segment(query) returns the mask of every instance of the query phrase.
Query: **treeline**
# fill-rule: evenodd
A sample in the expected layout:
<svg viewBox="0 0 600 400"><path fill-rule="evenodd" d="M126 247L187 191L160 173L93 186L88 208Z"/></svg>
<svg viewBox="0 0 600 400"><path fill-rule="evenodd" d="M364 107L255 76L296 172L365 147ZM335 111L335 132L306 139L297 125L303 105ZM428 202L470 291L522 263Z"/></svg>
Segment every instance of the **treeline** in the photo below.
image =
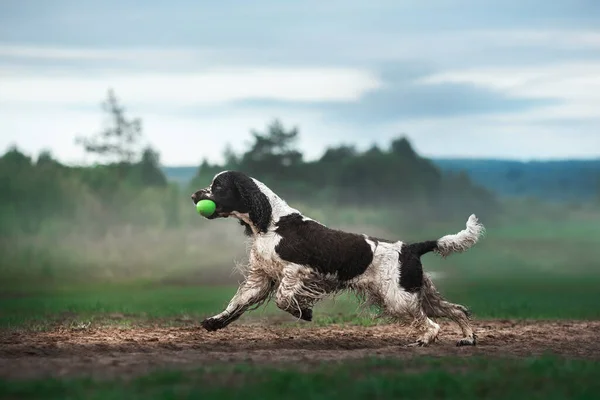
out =
<svg viewBox="0 0 600 400"><path fill-rule="evenodd" d="M407 139L400 137L392 141L388 148L373 147L362 152L350 145L328 148L319 160L307 162L297 146L298 128L287 129L278 120L267 126L265 132L251 132L253 141L247 150L238 154L226 148L224 165L216 165L203 161L189 187L168 182L160 167L159 152L143 144L142 122L137 119L129 120L114 94L110 92L103 106L111 122L110 126L95 135L76 138L85 150L98 158L99 164L89 167L72 167L61 164L47 152L42 153L34 160L13 147L0 158L0 235L71 232L75 231L105 233L107 229L117 226L156 228L180 227L190 221L183 214L191 209L190 191L208 185L215 173L225 169L242 170L266 183L290 202L298 201L317 207L325 205L331 207L344 206L386 210L409 209L414 217L443 218L475 212L482 214L497 212L499 206L494 196L488 191L472 183L465 173L445 174L431 162L415 153Z"/></svg>
<svg viewBox="0 0 600 400"><path fill-rule="evenodd" d="M127 224L174 226L178 225L179 215L177 208L180 189L174 184L168 184L158 165L154 151L145 150L141 161L133 163L120 163L91 167L68 167L53 159L49 153L42 153L35 161L13 147L0 158L0 234L31 234L43 231L50 233L78 230L102 233L109 227Z"/></svg>
<svg viewBox="0 0 600 400"><path fill-rule="evenodd" d="M474 184L464 172L443 173L433 162L418 155L405 137L399 137L391 141L388 148L373 146L365 151L358 151L355 146L349 145L328 148L317 161L304 161L303 155L296 145L299 133L297 128L286 129L280 121L276 120L263 132L251 131L253 141L249 148L239 155L228 148L224 151L225 164L213 165L203 161L191 183L192 188L207 186L216 172L226 169L242 170L256 177L287 198L315 204L338 204L344 206L377 207L413 207L416 212L437 216L478 211L485 214L497 211L499 204L492 192Z"/></svg>
<svg viewBox="0 0 600 400"><path fill-rule="evenodd" d="M179 189L175 184L169 184L160 167L159 153L149 146L143 147L141 121L127 119L124 110L113 93L109 92L108 98L103 107L111 121L107 128L90 137L79 137L75 140L89 153L97 156L101 163L90 167L72 167L64 165L53 158L50 152L44 151L35 160L13 147L0 158L0 235L17 234L54 233L79 231L104 233L109 227L130 224L141 226L177 226L179 219L178 207Z"/></svg>

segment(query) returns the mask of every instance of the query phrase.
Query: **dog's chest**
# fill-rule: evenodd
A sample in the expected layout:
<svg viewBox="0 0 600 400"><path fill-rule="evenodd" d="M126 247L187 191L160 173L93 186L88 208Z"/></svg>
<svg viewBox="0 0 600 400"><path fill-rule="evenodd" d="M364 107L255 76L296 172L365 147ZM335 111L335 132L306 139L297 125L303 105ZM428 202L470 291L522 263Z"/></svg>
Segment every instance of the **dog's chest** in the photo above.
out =
<svg viewBox="0 0 600 400"><path fill-rule="evenodd" d="M283 269L286 263L278 256L275 249L282 237L274 233L273 233L260 236L254 240L250 252L250 258L253 269L260 270L267 275L275 279L280 279L282 274Z"/></svg>

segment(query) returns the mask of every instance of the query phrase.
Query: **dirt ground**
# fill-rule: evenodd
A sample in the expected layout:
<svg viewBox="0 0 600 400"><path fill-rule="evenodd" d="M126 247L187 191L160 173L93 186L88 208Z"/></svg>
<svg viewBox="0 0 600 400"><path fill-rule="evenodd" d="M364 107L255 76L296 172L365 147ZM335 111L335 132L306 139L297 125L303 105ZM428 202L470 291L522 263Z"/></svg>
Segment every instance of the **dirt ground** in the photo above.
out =
<svg viewBox="0 0 600 400"><path fill-rule="evenodd" d="M422 356L524 356L550 353L572 358L600 359L600 321L556 321L552 322L500 321L474 321L479 342L477 347L456 347L454 342L461 337L458 329L452 324L443 322L439 341L426 348L407 347L416 338L406 329L391 325L372 326L287 327L259 324L234 324L221 331L209 333L198 327L156 328L91 328L80 330L61 329L48 332L0 332L0 377L7 378L60 377L86 375L98 378L131 377L162 368L193 368L202 366L244 361L265 364L292 363L300 366L322 361L340 361L367 356L381 356L407 358Z"/></svg>

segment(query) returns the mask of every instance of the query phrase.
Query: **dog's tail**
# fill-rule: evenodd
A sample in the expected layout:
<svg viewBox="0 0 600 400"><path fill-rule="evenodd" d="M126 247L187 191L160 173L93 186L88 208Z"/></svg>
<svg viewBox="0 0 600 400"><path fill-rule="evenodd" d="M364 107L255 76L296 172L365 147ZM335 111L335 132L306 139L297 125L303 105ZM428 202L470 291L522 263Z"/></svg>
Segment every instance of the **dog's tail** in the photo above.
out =
<svg viewBox="0 0 600 400"><path fill-rule="evenodd" d="M480 223L475 215L471 215L466 224L466 229L463 230L455 234L446 235L435 241L428 241L416 243L409 245L412 251L420 256L433 251L439 254L443 257L446 257L453 253L457 253L466 251L475 245L478 241L480 237L484 234L485 230L484 226Z"/></svg>

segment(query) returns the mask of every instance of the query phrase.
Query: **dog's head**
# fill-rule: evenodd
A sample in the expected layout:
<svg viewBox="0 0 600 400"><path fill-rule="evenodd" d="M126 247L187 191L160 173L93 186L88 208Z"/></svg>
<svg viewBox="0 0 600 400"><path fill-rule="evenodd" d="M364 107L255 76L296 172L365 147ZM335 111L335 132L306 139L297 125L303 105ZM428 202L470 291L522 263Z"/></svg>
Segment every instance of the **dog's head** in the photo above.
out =
<svg viewBox="0 0 600 400"><path fill-rule="evenodd" d="M229 217L232 213L246 215L259 232L266 232L271 221L272 211L272 207L267 197L259 187L255 180L243 173L236 171L224 171L214 176L211 184L207 187L199 190L192 194L191 199L196 205L200 200L207 199L212 200L216 205L215 213L211 216L205 217L209 219L222 218Z"/></svg>

